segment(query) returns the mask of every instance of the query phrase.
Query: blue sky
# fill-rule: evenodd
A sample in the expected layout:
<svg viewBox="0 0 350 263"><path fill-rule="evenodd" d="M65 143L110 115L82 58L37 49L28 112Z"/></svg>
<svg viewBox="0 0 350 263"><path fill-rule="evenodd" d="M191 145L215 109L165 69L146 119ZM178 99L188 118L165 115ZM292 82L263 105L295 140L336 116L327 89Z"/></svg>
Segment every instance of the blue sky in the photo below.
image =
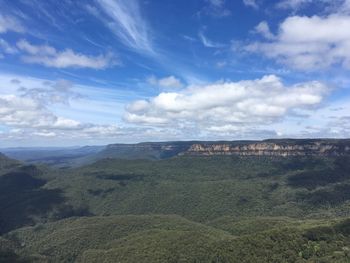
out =
<svg viewBox="0 0 350 263"><path fill-rule="evenodd" d="M23 0L0 0L0 147L19 146L58 146L170 140L224 140L293 137L299 138L320 137L344 138L350 135L350 0L188 0L63 0L59 1Z"/></svg>

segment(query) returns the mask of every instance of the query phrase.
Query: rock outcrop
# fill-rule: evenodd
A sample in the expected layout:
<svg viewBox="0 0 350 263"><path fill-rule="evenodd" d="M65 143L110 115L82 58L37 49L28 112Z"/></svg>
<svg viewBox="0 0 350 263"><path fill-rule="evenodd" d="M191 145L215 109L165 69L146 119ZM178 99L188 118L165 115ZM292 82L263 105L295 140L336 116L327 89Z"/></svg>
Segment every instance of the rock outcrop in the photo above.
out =
<svg viewBox="0 0 350 263"><path fill-rule="evenodd" d="M181 155L202 155L206 156L217 155L227 155L250 156L329 156L350 155L350 143L347 139L343 141L339 140L335 141L325 140L309 140L305 141L301 140L290 140L292 141L284 140L270 140L266 141L245 143L205 143L198 143L192 144L190 148L185 152L181 153Z"/></svg>
<svg viewBox="0 0 350 263"><path fill-rule="evenodd" d="M133 159L165 159L177 156L188 155L200 156L223 155L252 156L331 156L350 155L350 140L346 139L279 139L281 140L272 139L261 141L191 141L169 142L152 142L133 144L118 144L108 145L104 150L99 153L97 159L110 158Z"/></svg>

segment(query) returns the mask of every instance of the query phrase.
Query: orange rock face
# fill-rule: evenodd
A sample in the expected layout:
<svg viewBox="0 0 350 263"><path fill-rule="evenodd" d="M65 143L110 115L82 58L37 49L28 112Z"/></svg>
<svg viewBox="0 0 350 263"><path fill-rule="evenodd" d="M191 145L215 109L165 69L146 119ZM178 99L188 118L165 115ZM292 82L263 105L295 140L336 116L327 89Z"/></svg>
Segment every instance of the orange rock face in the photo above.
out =
<svg viewBox="0 0 350 263"><path fill-rule="evenodd" d="M333 156L341 155L350 154L350 146L343 147L339 145L335 144L329 144L316 142L302 145L280 143L282 144L267 142L263 142L259 143L253 143L241 145L219 144L194 144L185 152L182 154L197 155L204 155L208 156L213 155L228 155L251 156L324 156L335 155Z"/></svg>

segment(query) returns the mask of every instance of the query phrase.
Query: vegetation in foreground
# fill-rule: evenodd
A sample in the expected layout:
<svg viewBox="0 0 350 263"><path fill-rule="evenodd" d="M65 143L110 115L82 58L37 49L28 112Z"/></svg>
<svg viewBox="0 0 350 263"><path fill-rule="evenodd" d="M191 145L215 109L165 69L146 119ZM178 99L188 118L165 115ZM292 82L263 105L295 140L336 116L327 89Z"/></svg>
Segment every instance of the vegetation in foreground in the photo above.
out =
<svg viewBox="0 0 350 263"><path fill-rule="evenodd" d="M239 220L227 217L208 224L202 224L193 222L178 216L170 216L116 216L71 218L51 223L43 224L19 229L6 234L0 241L3 253L3 258L9 255L21 262L153 262L292 262L350 262L350 220L298 220L287 218L259 218L247 220Z"/></svg>

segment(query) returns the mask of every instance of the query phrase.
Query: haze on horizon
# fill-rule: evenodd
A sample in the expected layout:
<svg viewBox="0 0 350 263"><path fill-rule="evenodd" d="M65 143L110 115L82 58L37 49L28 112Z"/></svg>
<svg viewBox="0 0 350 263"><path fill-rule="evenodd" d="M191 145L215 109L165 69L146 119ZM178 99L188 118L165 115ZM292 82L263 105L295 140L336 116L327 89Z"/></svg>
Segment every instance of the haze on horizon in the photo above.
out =
<svg viewBox="0 0 350 263"><path fill-rule="evenodd" d="M187 1L105 0L49 1L31 0L0 1L0 147L97 145L113 143L130 143L146 141L215 140L285 138L348 138L350 134L350 0L344 0L195 0Z"/></svg>

